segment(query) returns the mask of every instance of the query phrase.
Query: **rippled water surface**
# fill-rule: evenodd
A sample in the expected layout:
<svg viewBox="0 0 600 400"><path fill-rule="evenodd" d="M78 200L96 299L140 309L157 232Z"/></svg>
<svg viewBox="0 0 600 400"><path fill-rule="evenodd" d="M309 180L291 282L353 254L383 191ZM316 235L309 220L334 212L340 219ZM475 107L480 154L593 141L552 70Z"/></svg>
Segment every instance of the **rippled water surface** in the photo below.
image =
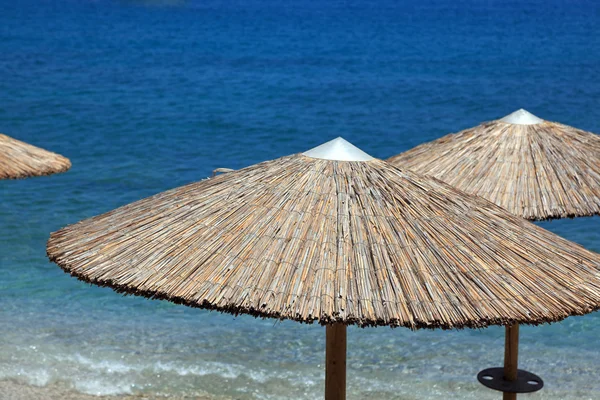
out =
<svg viewBox="0 0 600 400"><path fill-rule="evenodd" d="M45 259L45 243L50 231L138 199L206 177L217 167L237 168L304 150L341 135L375 157L385 158L425 141L525 108L537 115L600 133L600 34L600 8L595 1L441 1L437 2L355 1L128 1L0 0L0 132L70 156L74 168L64 175L0 183L0 383L8 381L98 395L134 394L246 399L319 399L323 389L324 331L321 327L225 315L120 295L75 281ZM353 328L349 330L349 397L356 399L498 399L474 380L479 369L502 364L503 329L451 332ZM600 350L598 313L548 326L522 328L521 365L545 378L546 388L529 399L599 399ZM599 217L542 223L548 229L600 252Z"/></svg>

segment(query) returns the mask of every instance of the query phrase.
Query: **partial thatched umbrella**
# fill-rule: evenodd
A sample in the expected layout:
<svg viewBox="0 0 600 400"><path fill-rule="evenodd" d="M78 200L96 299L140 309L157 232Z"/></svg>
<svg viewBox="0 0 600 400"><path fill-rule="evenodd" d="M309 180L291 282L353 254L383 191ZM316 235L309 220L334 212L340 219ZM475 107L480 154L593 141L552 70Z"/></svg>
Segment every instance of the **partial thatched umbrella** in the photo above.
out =
<svg viewBox="0 0 600 400"><path fill-rule="evenodd" d="M600 307L600 256L511 214L484 199L463 193L433 178L422 177L372 157L339 138L306 152L279 158L164 192L69 226L51 234L47 247L48 257L76 278L121 292L208 309L326 325L326 399L345 399L346 326L402 326L410 328L479 328L495 324L510 326L516 323L541 324L591 312ZM516 361L516 351L509 353L508 362ZM533 386L542 386L538 377Z"/></svg>
<svg viewBox="0 0 600 400"><path fill-rule="evenodd" d="M0 134L0 179L16 179L37 176L48 175L67 171L71 166L70 160L62 156L31 145L2 134Z"/></svg>
<svg viewBox="0 0 600 400"><path fill-rule="evenodd" d="M501 119L483 123L477 126L421 145L388 159L394 165L438 178L451 185L468 193L479 195L499 205L512 213L530 220L542 220L569 217L600 215L600 136L562 124L543 120L522 109Z"/></svg>

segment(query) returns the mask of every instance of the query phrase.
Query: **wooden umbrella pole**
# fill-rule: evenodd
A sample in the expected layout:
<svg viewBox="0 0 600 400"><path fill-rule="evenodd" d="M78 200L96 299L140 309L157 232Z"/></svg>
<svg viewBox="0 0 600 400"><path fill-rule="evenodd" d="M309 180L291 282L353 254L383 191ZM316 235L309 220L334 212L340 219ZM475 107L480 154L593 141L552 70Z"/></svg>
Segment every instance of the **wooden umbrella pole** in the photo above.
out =
<svg viewBox="0 0 600 400"><path fill-rule="evenodd" d="M518 359L518 347L519 327L518 323L511 326L506 326L505 346L504 369L504 377L506 380L513 381L517 379ZM517 400L517 393L512 393L504 392L503 396L503 400Z"/></svg>
<svg viewBox="0 0 600 400"><path fill-rule="evenodd" d="M325 400L346 400L346 360L347 338L347 330L346 325L342 324L326 325L326 369L325 392Z"/></svg>

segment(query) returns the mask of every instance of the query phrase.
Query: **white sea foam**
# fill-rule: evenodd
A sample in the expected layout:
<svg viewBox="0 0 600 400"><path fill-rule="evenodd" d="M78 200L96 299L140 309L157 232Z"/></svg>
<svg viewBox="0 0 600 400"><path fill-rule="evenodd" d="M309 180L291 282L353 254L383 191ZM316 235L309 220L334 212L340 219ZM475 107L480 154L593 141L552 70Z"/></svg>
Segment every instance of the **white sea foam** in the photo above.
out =
<svg viewBox="0 0 600 400"><path fill-rule="evenodd" d="M73 384L77 390L83 393L98 396L112 396L117 395L132 394L132 383L124 382L116 382L106 379L99 379L84 380L78 380Z"/></svg>
<svg viewBox="0 0 600 400"><path fill-rule="evenodd" d="M259 369L251 369L242 365L219 363L221 362L203 362L198 365L188 366L175 363L169 363L157 362L153 367L156 372L168 372L175 373L182 376L191 375L199 376L214 375L227 379L235 379L241 376L245 376L256 382L264 383L272 376L267 371Z"/></svg>
<svg viewBox="0 0 600 400"><path fill-rule="evenodd" d="M56 358L62 361L74 362L79 365L84 366L92 370L97 370L109 373L123 374L135 371L140 371L142 368L138 366L125 364L124 362L104 359L96 360L91 359L78 353L71 355L56 356Z"/></svg>
<svg viewBox="0 0 600 400"><path fill-rule="evenodd" d="M41 386L39 387L45 386L49 383L51 379L51 375L47 370L43 369L20 369L17 375L24 378L28 383L34 386Z"/></svg>

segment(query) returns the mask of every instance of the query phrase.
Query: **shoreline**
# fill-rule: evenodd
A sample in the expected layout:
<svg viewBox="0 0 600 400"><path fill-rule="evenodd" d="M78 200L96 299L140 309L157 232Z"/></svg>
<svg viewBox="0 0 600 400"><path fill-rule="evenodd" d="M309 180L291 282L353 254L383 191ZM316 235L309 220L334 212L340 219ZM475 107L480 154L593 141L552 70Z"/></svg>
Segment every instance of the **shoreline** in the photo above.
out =
<svg viewBox="0 0 600 400"><path fill-rule="evenodd" d="M38 386L29 384L13 379L2 379L0 382L0 400L167 400L217 400L217 397L201 396L161 396L149 394L117 395L95 395L82 393L67 385L59 383L55 383L44 386ZM219 397L218 400L229 400L225 397Z"/></svg>

